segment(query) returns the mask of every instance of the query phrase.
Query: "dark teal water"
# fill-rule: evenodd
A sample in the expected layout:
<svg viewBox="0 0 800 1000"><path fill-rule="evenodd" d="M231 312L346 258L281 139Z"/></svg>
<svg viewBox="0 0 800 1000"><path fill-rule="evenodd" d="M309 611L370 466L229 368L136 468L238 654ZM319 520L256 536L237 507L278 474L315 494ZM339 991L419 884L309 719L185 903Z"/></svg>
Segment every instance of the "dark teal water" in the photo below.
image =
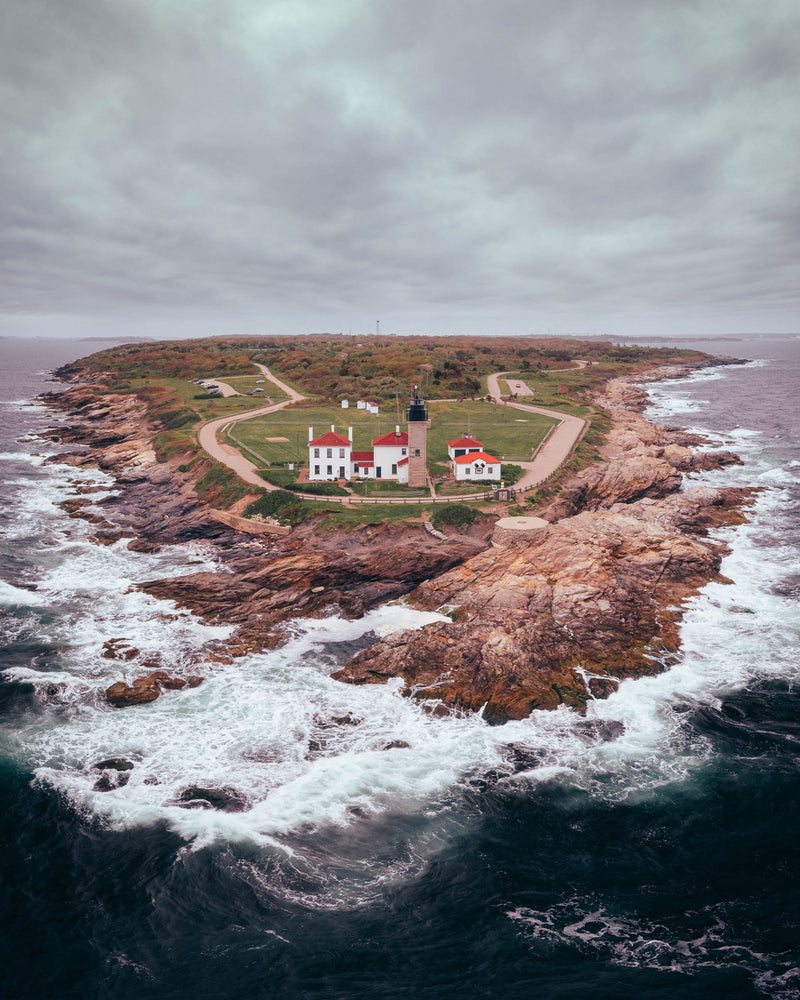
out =
<svg viewBox="0 0 800 1000"><path fill-rule="evenodd" d="M55 504L81 485L98 485L100 502L115 486L99 474L41 463L59 447L31 436L52 421L52 415L23 403L48 386L43 371L84 352L77 345L0 343L2 426L0 653L0 823L2 827L0 993L19 998L551 998L794 997L800 995L800 872L797 837L800 782L798 475L800 468L800 340L784 338L713 345L708 349L761 361L654 388L653 418L703 428L744 455L746 466L705 474L701 480L764 486L750 524L723 532L733 548L723 567L734 586L711 585L687 610L681 663L658 677L626 682L614 697L591 708L589 719L622 721L626 731L616 742L599 744L565 711L490 729L479 720L433 720L389 689L355 691L327 677L364 634L416 621L404 608L377 611L364 622L299 623L289 647L228 666L209 667L203 687L120 713L106 706L101 690L127 669L101 656L104 640L124 635L146 655L163 655L173 667L201 663L222 633L130 589L137 580L211 566L214 555L196 545L149 555L91 544L91 524L68 519ZM248 801L245 813L224 813L175 805L180 788L200 783L235 788ZM94 791L94 762L120 754L135 763L127 785L111 792ZM410 747L384 751L397 738Z"/></svg>

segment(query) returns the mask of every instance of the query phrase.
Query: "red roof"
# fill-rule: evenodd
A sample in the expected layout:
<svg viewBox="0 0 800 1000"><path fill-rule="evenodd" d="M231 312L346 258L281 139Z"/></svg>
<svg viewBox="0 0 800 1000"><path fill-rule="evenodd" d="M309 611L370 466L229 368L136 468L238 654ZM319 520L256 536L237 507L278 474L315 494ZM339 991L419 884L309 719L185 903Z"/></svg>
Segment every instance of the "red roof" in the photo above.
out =
<svg viewBox="0 0 800 1000"><path fill-rule="evenodd" d="M404 432L397 433L392 431L391 433L372 439L373 446L390 446L394 445L401 446L408 446L408 435Z"/></svg>
<svg viewBox="0 0 800 1000"><path fill-rule="evenodd" d="M364 465L371 465L374 461L374 453L371 451L353 451L351 454L351 458L352 462Z"/></svg>
<svg viewBox="0 0 800 1000"><path fill-rule="evenodd" d="M476 461L482 461L487 464L500 464L500 460L481 451L476 453L470 453L455 457L454 461L459 464L471 464Z"/></svg>
<svg viewBox="0 0 800 1000"><path fill-rule="evenodd" d="M404 457L397 463L398 467L404 465L408 463L408 457Z"/></svg>
<svg viewBox="0 0 800 1000"><path fill-rule="evenodd" d="M350 447L351 443L349 439L335 432L329 431L309 442L309 446L313 446L317 447L322 446L329 447L333 446L340 447Z"/></svg>
<svg viewBox="0 0 800 1000"><path fill-rule="evenodd" d="M475 447L482 448L483 446L481 442L474 438L470 437L463 437L456 440L448 441L448 446L454 448L460 448Z"/></svg>

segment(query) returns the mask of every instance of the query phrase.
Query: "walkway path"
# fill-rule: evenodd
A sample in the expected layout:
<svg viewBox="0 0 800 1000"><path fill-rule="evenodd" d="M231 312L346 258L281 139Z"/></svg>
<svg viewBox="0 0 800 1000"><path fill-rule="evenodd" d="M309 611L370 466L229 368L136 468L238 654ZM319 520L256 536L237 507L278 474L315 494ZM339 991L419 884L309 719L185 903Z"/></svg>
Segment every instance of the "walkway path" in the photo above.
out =
<svg viewBox="0 0 800 1000"><path fill-rule="evenodd" d="M265 365L257 364L263 375L285 393L288 398L279 402L208 421L198 427L197 438L200 447L213 458L229 468L246 482L269 491L282 488L267 482L258 475L256 466L231 445L217 440L217 435L222 429L240 421L277 411L306 397L275 377ZM541 414L560 421L551 431L530 462L519 462L526 474L513 487L517 492L539 484L552 475L567 458L583 432L587 422L582 418L528 404L509 402L504 404L520 410ZM371 502L356 496L338 497L321 497L309 494L297 493L302 497L346 504ZM428 502L451 502L485 497L485 490L472 496L456 495L445 497L432 497ZM500 399L498 380L509 373L500 372L488 376L489 395ZM420 498L390 498L386 497L372 502L391 503L421 503Z"/></svg>
<svg viewBox="0 0 800 1000"><path fill-rule="evenodd" d="M260 364L256 365L266 377L289 397L279 402L208 421L198 428L197 439L200 447L216 460L230 468L246 482L268 490L278 489L257 474L255 465L242 455L239 450L228 444L218 441L216 435L225 427L237 422L279 410L294 402L300 401L305 397L272 375L266 366Z"/></svg>
<svg viewBox="0 0 800 1000"><path fill-rule="evenodd" d="M583 433L587 423L583 418L532 405L509 401L504 404L519 410L545 415L559 421L536 452L532 461L519 463L527 472L515 485L515 489L523 490L538 484L555 472L569 456L573 448ZM504 378L508 373L500 373L489 375L487 380L489 395L497 399L501 398L497 379Z"/></svg>

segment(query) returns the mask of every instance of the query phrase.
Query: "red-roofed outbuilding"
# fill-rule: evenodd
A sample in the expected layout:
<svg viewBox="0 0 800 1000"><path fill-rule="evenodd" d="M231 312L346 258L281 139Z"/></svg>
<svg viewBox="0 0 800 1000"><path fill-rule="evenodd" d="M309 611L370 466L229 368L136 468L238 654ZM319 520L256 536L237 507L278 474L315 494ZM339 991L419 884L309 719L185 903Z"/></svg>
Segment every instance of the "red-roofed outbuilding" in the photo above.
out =
<svg viewBox="0 0 800 1000"><path fill-rule="evenodd" d="M483 448L483 443L471 436L467 435L458 439L448 442L448 454L451 459L454 459L465 454L472 452L480 452Z"/></svg>
<svg viewBox="0 0 800 1000"><path fill-rule="evenodd" d="M501 463L499 459L481 451L459 455L453 459L453 467L456 481L483 480L501 480Z"/></svg>

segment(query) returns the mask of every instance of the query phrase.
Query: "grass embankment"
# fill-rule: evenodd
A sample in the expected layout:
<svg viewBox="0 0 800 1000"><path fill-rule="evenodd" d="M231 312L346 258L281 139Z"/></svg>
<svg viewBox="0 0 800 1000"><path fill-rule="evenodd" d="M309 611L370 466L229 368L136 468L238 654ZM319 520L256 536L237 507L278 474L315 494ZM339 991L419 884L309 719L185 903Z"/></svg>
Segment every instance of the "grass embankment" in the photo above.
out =
<svg viewBox="0 0 800 1000"><path fill-rule="evenodd" d="M418 524L433 517L435 507L421 499L420 504L369 504L351 508L343 505L301 498L291 492L280 490L263 495L251 503L244 511L244 517L273 517L281 523L295 525L313 516L324 515L317 528L318 532L337 530L352 530L361 526L385 523L401 523Z"/></svg>

